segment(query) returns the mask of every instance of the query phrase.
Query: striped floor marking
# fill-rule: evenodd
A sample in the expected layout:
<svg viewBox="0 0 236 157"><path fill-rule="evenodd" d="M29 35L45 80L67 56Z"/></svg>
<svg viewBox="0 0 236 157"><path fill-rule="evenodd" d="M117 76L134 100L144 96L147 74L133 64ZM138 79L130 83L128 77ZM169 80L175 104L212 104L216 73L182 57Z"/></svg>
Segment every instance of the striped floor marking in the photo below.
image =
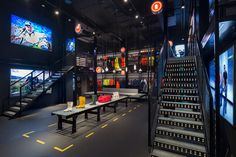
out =
<svg viewBox="0 0 236 157"><path fill-rule="evenodd" d="M107 127L109 125L107 124L106 124L101 127L102 129Z"/></svg>
<svg viewBox="0 0 236 157"><path fill-rule="evenodd" d="M73 147L74 145L75 144L71 144L71 145L63 149L58 147L53 147L54 149L58 151L63 153L64 152Z"/></svg>
<svg viewBox="0 0 236 157"><path fill-rule="evenodd" d="M121 115L123 116L122 117L126 116L126 113L125 113Z"/></svg>
<svg viewBox="0 0 236 157"><path fill-rule="evenodd" d="M127 112L131 113L132 111L132 109Z"/></svg>
<svg viewBox="0 0 236 157"><path fill-rule="evenodd" d="M120 118L116 118L112 121L114 122L118 120Z"/></svg>
<svg viewBox="0 0 236 157"><path fill-rule="evenodd" d="M45 145L46 143L44 141L40 140L37 139L36 142L42 145Z"/></svg>
<svg viewBox="0 0 236 157"><path fill-rule="evenodd" d="M30 136L28 136L36 131L30 131L32 132L28 132L22 135L22 136L26 138L30 138Z"/></svg>
<svg viewBox="0 0 236 157"><path fill-rule="evenodd" d="M85 136L85 138L88 138L95 134L95 132L93 132Z"/></svg>
<svg viewBox="0 0 236 157"><path fill-rule="evenodd" d="M48 127L52 127L56 125L58 123L55 123L48 125Z"/></svg>

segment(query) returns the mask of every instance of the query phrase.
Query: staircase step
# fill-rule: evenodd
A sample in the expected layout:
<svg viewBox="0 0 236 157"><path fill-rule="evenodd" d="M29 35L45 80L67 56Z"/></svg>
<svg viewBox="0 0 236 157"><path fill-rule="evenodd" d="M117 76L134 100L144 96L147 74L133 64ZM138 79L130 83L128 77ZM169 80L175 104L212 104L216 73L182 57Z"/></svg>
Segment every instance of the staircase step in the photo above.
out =
<svg viewBox="0 0 236 157"><path fill-rule="evenodd" d="M169 82L171 83L167 83L165 82L163 87L166 88L186 88L184 89L189 88L197 88L197 83L190 83L184 82L186 83L181 83L177 82L173 83Z"/></svg>
<svg viewBox="0 0 236 157"><path fill-rule="evenodd" d="M30 98L26 98L26 97L22 99L22 102L28 102L29 103L33 101L34 100Z"/></svg>
<svg viewBox="0 0 236 157"><path fill-rule="evenodd" d="M194 130L202 131L203 129L203 122L198 121L194 121L182 119L175 118L165 117L159 117L158 120L158 124L166 125L170 126L171 124L171 126L182 127Z"/></svg>
<svg viewBox="0 0 236 157"><path fill-rule="evenodd" d="M183 110L179 110L165 109L160 109L160 114L165 116L172 117L182 117L186 118L197 119L197 121L201 121L202 119L202 114L200 112L196 112Z"/></svg>
<svg viewBox="0 0 236 157"><path fill-rule="evenodd" d="M166 71L164 76L167 77L179 77L177 78L182 77L196 77L196 72L181 73L177 72L168 72L170 73L167 72Z"/></svg>
<svg viewBox="0 0 236 157"><path fill-rule="evenodd" d="M9 110L15 112L19 112L20 111L20 107L18 106L12 106L14 107L10 107Z"/></svg>
<svg viewBox="0 0 236 157"><path fill-rule="evenodd" d="M156 129L156 133L157 135L168 136L171 138L176 138L186 140L192 141L192 142L204 144L205 142L205 137L203 133L196 132L192 131L189 131L181 129L170 127L162 126L158 126Z"/></svg>
<svg viewBox="0 0 236 157"><path fill-rule="evenodd" d="M177 64L167 63L166 67L167 69L170 68L183 68L181 67L187 68L192 67L196 67L195 64L196 63L191 63Z"/></svg>
<svg viewBox="0 0 236 157"><path fill-rule="evenodd" d="M196 103L184 102L179 102L165 101L161 101L161 106L164 108L169 108L174 109L178 108L193 109L195 111L200 111L201 107L200 104Z"/></svg>
<svg viewBox="0 0 236 157"><path fill-rule="evenodd" d="M179 95L183 94L188 95L198 95L198 90L196 89L186 89L172 88L162 88L161 90L163 94L174 94Z"/></svg>
<svg viewBox="0 0 236 157"><path fill-rule="evenodd" d="M13 117L16 115L16 112L10 111L5 111L3 114L4 116L12 118Z"/></svg>
<svg viewBox="0 0 236 157"><path fill-rule="evenodd" d="M187 102L192 102L194 103L199 102L199 96L185 95L176 95L164 94L161 96L162 100L167 101L171 101L178 102L176 101Z"/></svg>
<svg viewBox="0 0 236 157"><path fill-rule="evenodd" d="M185 72L196 71L196 67L178 67L174 68L172 67L168 67L170 68L166 68L166 72Z"/></svg>
<svg viewBox="0 0 236 157"><path fill-rule="evenodd" d="M187 83L191 82L195 82L198 80L195 78L164 78L165 83L171 82L173 83L182 82L186 82L184 83L189 82Z"/></svg>
<svg viewBox="0 0 236 157"><path fill-rule="evenodd" d="M169 150L175 152L176 152L189 156L189 155L194 156L206 157L206 148L204 146L190 143L186 142L185 142L174 140L164 138L156 137L154 142L155 148L160 148L165 150Z"/></svg>
<svg viewBox="0 0 236 157"><path fill-rule="evenodd" d="M26 102L22 102L22 104L20 105L20 102L18 102L17 101L16 106L19 106L20 107L22 105L24 107L28 105L28 103Z"/></svg>
<svg viewBox="0 0 236 157"><path fill-rule="evenodd" d="M187 157L179 154L169 152L162 150L154 149L151 155L151 157Z"/></svg>

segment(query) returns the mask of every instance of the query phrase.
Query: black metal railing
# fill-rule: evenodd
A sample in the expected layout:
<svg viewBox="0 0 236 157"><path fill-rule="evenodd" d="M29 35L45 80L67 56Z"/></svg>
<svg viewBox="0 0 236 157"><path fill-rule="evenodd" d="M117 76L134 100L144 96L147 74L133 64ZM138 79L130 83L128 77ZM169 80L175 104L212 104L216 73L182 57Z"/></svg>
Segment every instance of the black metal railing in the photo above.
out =
<svg viewBox="0 0 236 157"><path fill-rule="evenodd" d="M206 140L206 144L209 155L210 156L211 156L212 146L213 146L211 142L214 140L212 136L214 134L213 131L213 121L212 121L214 117L213 114L213 100L207 72L206 67L204 64L203 59L201 55L201 51L202 51L200 44L200 43L195 35L191 43L189 44L190 46L189 50L190 48L191 55L195 56L195 57L197 68L199 88L199 94L202 106L202 109L204 121L205 130Z"/></svg>
<svg viewBox="0 0 236 157"><path fill-rule="evenodd" d="M165 66L169 55L169 47L168 45L166 50L165 45L169 43L164 42L163 46L161 50L159 59L158 60L157 66L155 70L155 75L151 90L149 96L148 102L149 106L148 113L148 144L151 149L152 147L154 142L155 136L155 131L157 126L158 112L159 114L160 104L160 100L159 98L161 91L162 80L164 76Z"/></svg>
<svg viewBox="0 0 236 157"><path fill-rule="evenodd" d="M10 90L7 97L2 102L2 114L3 114L5 110L6 110L12 106L12 104L16 103L17 101L20 102L20 109L22 109L22 100L26 95L30 93L36 89L40 89L41 87L42 93L46 90L45 85L48 79L52 77L52 75L56 72L58 73L57 76L61 76L64 75L64 71L65 72L72 69L73 66L74 68L75 62L72 58L69 59L73 61L72 62L67 60L69 60L68 57L74 57L75 53L70 53L58 60L47 69L45 70L35 70L25 76L10 84ZM20 92L12 96L12 92L15 87L16 89L16 84L20 84L18 85L16 90ZM64 66L68 64L68 67ZM47 73L47 78L46 76Z"/></svg>

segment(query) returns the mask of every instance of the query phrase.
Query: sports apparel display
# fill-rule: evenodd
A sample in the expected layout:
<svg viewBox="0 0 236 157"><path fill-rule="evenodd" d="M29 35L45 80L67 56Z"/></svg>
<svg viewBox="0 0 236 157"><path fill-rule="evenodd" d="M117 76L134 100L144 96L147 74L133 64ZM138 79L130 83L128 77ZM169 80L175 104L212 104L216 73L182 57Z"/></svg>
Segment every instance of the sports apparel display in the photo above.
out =
<svg viewBox="0 0 236 157"><path fill-rule="evenodd" d="M73 109L73 102L67 102L67 108L63 111L66 112L71 112Z"/></svg>

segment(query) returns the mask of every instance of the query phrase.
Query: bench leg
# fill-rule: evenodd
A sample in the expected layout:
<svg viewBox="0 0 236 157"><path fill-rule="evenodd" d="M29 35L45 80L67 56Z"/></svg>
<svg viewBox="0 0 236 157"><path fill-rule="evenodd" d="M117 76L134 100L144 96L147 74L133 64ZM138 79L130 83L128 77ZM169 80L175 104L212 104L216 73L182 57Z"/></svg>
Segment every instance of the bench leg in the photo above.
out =
<svg viewBox="0 0 236 157"><path fill-rule="evenodd" d="M118 103L116 102L114 105L114 113L118 112L117 111L117 107Z"/></svg>
<svg viewBox="0 0 236 157"><path fill-rule="evenodd" d="M97 108L97 121L100 121L100 108L101 107Z"/></svg>
<svg viewBox="0 0 236 157"><path fill-rule="evenodd" d="M72 134L76 132L76 122L77 116L73 116L73 120L72 124L73 122L72 127Z"/></svg>
<svg viewBox="0 0 236 157"><path fill-rule="evenodd" d="M58 116L58 130L62 130L63 126L62 128L62 116Z"/></svg>
<svg viewBox="0 0 236 157"><path fill-rule="evenodd" d="M85 112L85 119L88 119L88 112Z"/></svg>

